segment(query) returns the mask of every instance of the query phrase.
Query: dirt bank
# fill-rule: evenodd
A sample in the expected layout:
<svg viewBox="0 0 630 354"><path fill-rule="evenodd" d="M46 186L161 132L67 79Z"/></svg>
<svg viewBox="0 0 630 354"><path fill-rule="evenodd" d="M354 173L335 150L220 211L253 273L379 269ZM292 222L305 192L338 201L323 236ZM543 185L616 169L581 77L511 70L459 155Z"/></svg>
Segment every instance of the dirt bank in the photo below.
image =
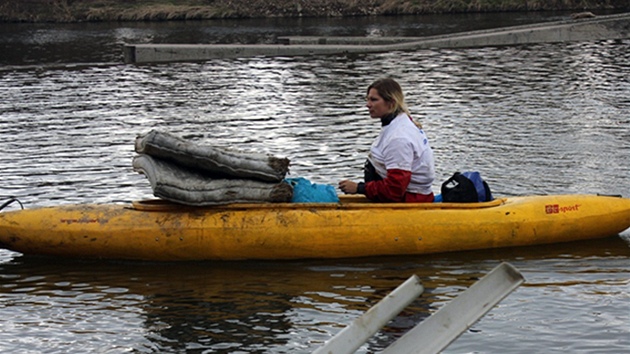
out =
<svg viewBox="0 0 630 354"><path fill-rule="evenodd" d="M624 10L630 7L627 0L458 0L204 0L185 0L181 1L161 0L122 0L118 1L100 0L0 0L0 22L71 22L94 21L144 21L191 20L223 18L288 17L326 17L418 14L429 13L528 11L563 10L571 11Z"/></svg>

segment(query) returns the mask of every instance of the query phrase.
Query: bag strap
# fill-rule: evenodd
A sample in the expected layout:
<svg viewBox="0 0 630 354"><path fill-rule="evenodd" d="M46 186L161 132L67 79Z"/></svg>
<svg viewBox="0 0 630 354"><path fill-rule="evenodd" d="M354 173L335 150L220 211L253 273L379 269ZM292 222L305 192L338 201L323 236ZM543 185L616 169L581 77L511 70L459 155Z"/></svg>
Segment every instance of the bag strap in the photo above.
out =
<svg viewBox="0 0 630 354"><path fill-rule="evenodd" d="M457 185L459 184L459 180L460 172L455 172L453 175L444 182L442 184L442 188L452 188ZM456 182L457 182L453 187L449 187L449 183L450 184L455 181Z"/></svg>

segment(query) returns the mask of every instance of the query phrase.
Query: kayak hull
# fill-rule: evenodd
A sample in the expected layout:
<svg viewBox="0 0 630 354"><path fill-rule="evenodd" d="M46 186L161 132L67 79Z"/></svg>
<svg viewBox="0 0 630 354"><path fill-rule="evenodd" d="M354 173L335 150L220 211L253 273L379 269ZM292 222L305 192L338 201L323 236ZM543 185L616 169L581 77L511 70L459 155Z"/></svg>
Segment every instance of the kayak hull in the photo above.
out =
<svg viewBox="0 0 630 354"><path fill-rule="evenodd" d="M556 243L613 236L630 227L630 199L595 195L556 195L552 196L511 197L484 203L465 204L447 203L407 204L383 204L371 203L360 197L343 197L340 203L320 204L281 203L277 204L236 204L208 207L188 207L156 200L123 205L114 204L106 205L92 204L49 207L0 213L0 247L26 254L68 257L145 260L158 261L227 260L253 259L268 260L318 258L345 258L392 255L411 255Z"/></svg>

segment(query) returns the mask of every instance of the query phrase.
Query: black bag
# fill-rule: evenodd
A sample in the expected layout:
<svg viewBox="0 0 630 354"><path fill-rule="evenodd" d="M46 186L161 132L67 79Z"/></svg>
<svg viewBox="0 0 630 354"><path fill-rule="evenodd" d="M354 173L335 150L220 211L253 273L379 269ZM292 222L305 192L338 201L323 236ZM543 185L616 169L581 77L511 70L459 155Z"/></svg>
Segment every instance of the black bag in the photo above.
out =
<svg viewBox="0 0 630 354"><path fill-rule="evenodd" d="M492 201L493 199L489 185L483 180L478 172L467 172L461 173L457 172L442 184L441 188L442 202L449 202L466 203Z"/></svg>

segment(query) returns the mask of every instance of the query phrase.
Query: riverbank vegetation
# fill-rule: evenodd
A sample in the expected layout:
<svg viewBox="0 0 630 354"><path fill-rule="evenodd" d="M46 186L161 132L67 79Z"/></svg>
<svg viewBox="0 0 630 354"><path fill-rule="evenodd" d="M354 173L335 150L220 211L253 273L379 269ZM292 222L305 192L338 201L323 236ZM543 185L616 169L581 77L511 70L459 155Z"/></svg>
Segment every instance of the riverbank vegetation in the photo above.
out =
<svg viewBox="0 0 630 354"><path fill-rule="evenodd" d="M566 11L623 10L630 8L627 0L179 0L47 0L0 0L0 22L72 22L95 21L143 21L194 20L224 18L289 17L322 17L398 15L437 13L523 11L539 11L562 10Z"/></svg>

